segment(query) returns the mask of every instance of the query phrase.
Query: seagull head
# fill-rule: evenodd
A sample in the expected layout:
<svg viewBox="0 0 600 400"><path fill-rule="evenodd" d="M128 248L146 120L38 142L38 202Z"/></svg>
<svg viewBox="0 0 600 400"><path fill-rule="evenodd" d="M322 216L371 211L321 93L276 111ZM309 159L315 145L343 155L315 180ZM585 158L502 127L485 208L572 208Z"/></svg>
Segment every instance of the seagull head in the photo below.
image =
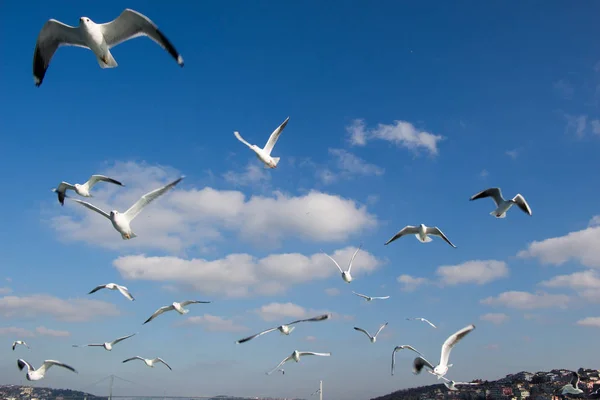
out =
<svg viewBox="0 0 600 400"><path fill-rule="evenodd" d="M91 22L91 20L87 17L81 17L80 20L80 24L83 25L84 25Z"/></svg>
<svg viewBox="0 0 600 400"><path fill-rule="evenodd" d="M120 213L116 210L112 210L110 213L110 217L114 217Z"/></svg>
<svg viewBox="0 0 600 400"><path fill-rule="evenodd" d="M342 274L342 276L343 280L347 283L350 283L352 280L353 279L350 273L346 271L345 270Z"/></svg>
<svg viewBox="0 0 600 400"><path fill-rule="evenodd" d="M448 367L446 366L441 366L439 365L435 367L434 366L433 373L438 376L438 378L446 374L448 370Z"/></svg>

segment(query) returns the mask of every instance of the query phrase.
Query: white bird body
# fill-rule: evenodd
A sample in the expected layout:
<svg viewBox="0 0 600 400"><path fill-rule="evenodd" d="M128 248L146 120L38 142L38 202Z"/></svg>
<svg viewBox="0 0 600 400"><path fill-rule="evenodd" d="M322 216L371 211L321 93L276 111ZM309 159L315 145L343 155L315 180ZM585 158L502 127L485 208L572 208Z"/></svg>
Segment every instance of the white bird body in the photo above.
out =
<svg viewBox="0 0 600 400"><path fill-rule="evenodd" d="M22 345L28 348L29 350L29 347L25 341L17 340L18 341L14 341L12 345L12 350L14 351L17 345Z"/></svg>
<svg viewBox="0 0 600 400"><path fill-rule="evenodd" d="M309 355L322 356L330 356L331 354L330 352L326 353L309 352L294 350L294 352L283 360L272 370L266 373L267 375L271 375L274 371L278 370L282 365L291 360L292 360L299 363L301 356Z"/></svg>
<svg viewBox="0 0 600 400"><path fill-rule="evenodd" d="M512 199L505 200L502 195L501 188L490 188L471 196L470 201L488 197L492 198L497 208L489 214L497 218L506 218L506 213L515 203L522 211L531 216L532 212L530 207L524 197L520 194L515 195Z"/></svg>
<svg viewBox="0 0 600 400"><path fill-rule="evenodd" d="M377 297L373 297L354 292L352 293L354 294L365 299L366 302L370 302L374 300L380 299L381 300L388 299L391 297L389 296Z"/></svg>
<svg viewBox="0 0 600 400"><path fill-rule="evenodd" d="M413 362L413 374L419 374L424 367L427 367L429 372L435 375L440 379L447 373L452 364L448 364L450 353L453 347L470 332L475 329L475 325L471 324L461 329L446 339L442 346L439 364L435 367L423 357L417 357Z"/></svg>
<svg viewBox="0 0 600 400"><path fill-rule="evenodd" d="M268 329L248 337L236 341L237 344L243 343L262 335L276 330L279 330L281 334L288 335L296 328L293 326L289 326L291 325L303 322L316 322L326 320L331 318L331 314L324 314L316 317L304 319L297 320L287 324L283 324L277 327Z"/></svg>
<svg viewBox="0 0 600 400"><path fill-rule="evenodd" d="M425 322L434 328L438 328L435 325L425 318L419 317L415 318L405 318L408 320L418 320L424 322Z"/></svg>
<svg viewBox="0 0 600 400"><path fill-rule="evenodd" d="M375 335L371 336L368 331L358 327L354 327L355 330L362 332L370 338L371 343L375 343L378 335L388 324L388 322L387 322L380 326L380 327L376 333Z"/></svg>
<svg viewBox="0 0 600 400"><path fill-rule="evenodd" d="M91 294L97 292L97 291L102 289L117 290L125 297L132 301L135 300L133 296L130 293L127 287L113 283L109 283L107 284L98 286L87 294Z"/></svg>
<svg viewBox="0 0 600 400"><path fill-rule="evenodd" d="M144 195L123 214L113 209L109 214L99 208L87 202L76 199L70 199L102 215L111 221L113 226L121 235L124 240L135 238L137 235L132 230L130 226L131 221L142 211L144 207L177 185L184 177L182 176L176 180L160 188L154 190Z"/></svg>
<svg viewBox="0 0 600 400"><path fill-rule="evenodd" d="M353 279L353 278L351 274L352 262L353 264L354 259L361 248L362 244L356 249L356 250L351 259L349 263L348 268L345 272L336 261L332 257L325 253L321 250L323 253L333 261L341 273L342 278L346 283L350 283Z"/></svg>
<svg viewBox="0 0 600 400"><path fill-rule="evenodd" d="M234 134L239 141L243 143L252 150L260 161L264 164L265 168L275 169L280 160L280 157L272 157L271 153L280 135L287 124L289 120L288 116L285 121L273 131L263 149L256 145L250 143L243 139L243 138L238 131L235 131Z"/></svg>
<svg viewBox="0 0 600 400"><path fill-rule="evenodd" d="M152 314L143 324L145 324L149 322L158 316L165 312L175 310L181 315L187 314L190 310L183 308L190 304L207 304L212 302L208 301L187 300L189 301L178 302L174 302L170 305L161 307Z"/></svg>
<svg viewBox="0 0 600 400"><path fill-rule="evenodd" d="M45 360L43 364L37 369L34 369L32 365L22 359L18 359L17 364L19 369L27 368L26 379L30 381L36 381L40 380L44 378L47 371L54 365L62 367L77 373L77 371L72 367L68 365L58 361L54 360Z"/></svg>
<svg viewBox="0 0 600 400"><path fill-rule="evenodd" d="M420 224L419 226L413 226L409 225L405 227L398 232L390 239L384 244L387 245L401 237L410 234L414 234L419 241L423 243L428 243L432 241L431 237L429 235L437 236L441 238L454 248L456 247L445 235L438 227L429 227L424 224Z"/></svg>
<svg viewBox="0 0 600 400"><path fill-rule="evenodd" d="M182 68L184 64L183 59L172 44L149 18L139 12L126 8L117 18L110 22L98 24L87 17L80 17L78 27L70 26L54 19L48 20L41 30L37 40L34 56L33 69L35 85L39 87L43 80L53 55L60 46L73 46L90 49L94 54L101 68L113 68L119 66L111 53L110 49L125 41L141 36L146 36L165 49Z"/></svg>
<svg viewBox="0 0 600 400"><path fill-rule="evenodd" d="M137 356L121 361L124 363L134 360L138 359L143 361L148 367L154 368L154 364L158 363L162 363L166 366L171 370L173 369L163 360L163 359L159 357L152 359L148 359L138 356Z"/></svg>

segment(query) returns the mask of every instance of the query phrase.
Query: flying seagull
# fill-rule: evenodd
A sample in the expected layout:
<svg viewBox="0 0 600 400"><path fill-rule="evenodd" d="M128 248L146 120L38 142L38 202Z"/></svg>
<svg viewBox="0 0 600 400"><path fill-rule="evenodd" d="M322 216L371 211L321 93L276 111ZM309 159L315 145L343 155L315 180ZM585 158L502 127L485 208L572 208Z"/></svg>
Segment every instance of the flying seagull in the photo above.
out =
<svg viewBox="0 0 600 400"><path fill-rule="evenodd" d="M262 335L273 331L278 330L283 334L288 335L296 328L290 325L296 324L302 322L316 322L326 320L331 318L331 314L324 314L319 316L311 318L298 320L292 322L287 324L280 325L280 326L268 329L253 335L239 340L236 343L238 344L246 342Z"/></svg>
<svg viewBox="0 0 600 400"><path fill-rule="evenodd" d="M428 323L428 324L434 328L438 328L435 325L425 318L418 317L416 318L406 318L406 320L417 320Z"/></svg>
<svg viewBox="0 0 600 400"><path fill-rule="evenodd" d="M123 286L113 283L109 283L107 284L98 286L89 292L88 294L91 294L97 292L97 291L102 289L117 290L124 296L130 300L133 301L135 300L133 296L129 292L127 287Z"/></svg>
<svg viewBox="0 0 600 400"><path fill-rule="evenodd" d="M561 393L562 395L569 394L579 394L583 393L583 390L579 389L578 385L580 380L579 374L575 371L572 372L572 377L570 383L565 385L561 388Z"/></svg>
<svg viewBox="0 0 600 400"><path fill-rule="evenodd" d="M279 137L283 130L286 126L289 120L288 116L285 121L273 131L264 147L262 149L256 145L253 145L244 140L238 131L235 131L234 134L236 138L247 146L253 151L254 151L258 159L264 163L264 167L273 169L276 168L280 160L280 157L271 157L271 153Z"/></svg>
<svg viewBox="0 0 600 400"><path fill-rule="evenodd" d="M322 389L318 389L309 396L312 396L316 394L319 394L321 390Z"/></svg>
<svg viewBox="0 0 600 400"><path fill-rule="evenodd" d="M450 391L456 391L460 390L455 386L460 385L478 385L478 383L470 382L456 382L452 380L448 380L446 377L441 378L445 381L444 384Z"/></svg>
<svg viewBox="0 0 600 400"><path fill-rule="evenodd" d="M341 273L342 278L346 283L350 283L353 279L351 275L351 270L354 259L361 248L362 244L356 249L356 250L352 257L348 266L348 270L347 271L343 271L339 264L330 256L321 250L321 252L322 252L333 261Z"/></svg>
<svg viewBox="0 0 600 400"><path fill-rule="evenodd" d="M445 375L452 364L448 364L450 353L453 347L470 332L475 329L475 325L471 324L461 329L446 339L442 346L441 351L440 361L438 365L434 367L432 364L423 357L418 357L413 360L413 373L418 374L422 371L423 367L427 367L430 373L434 374L440 379Z"/></svg>
<svg viewBox="0 0 600 400"><path fill-rule="evenodd" d="M414 234L415 236L420 242L425 243L431 242L433 240L427 235L432 235L441 237L445 241L454 248L456 247L444 234L438 227L428 227L422 223L418 227L409 225L403 228L384 244L387 245L401 237L410 234Z"/></svg>
<svg viewBox="0 0 600 400"><path fill-rule="evenodd" d="M14 341L12 345L12 350L14 351L17 345L21 345L25 346L29 349L30 348L25 341L17 340L18 341Z"/></svg>
<svg viewBox="0 0 600 400"><path fill-rule="evenodd" d="M281 375L285 375L285 370L282 368L281 368L277 370L283 374Z"/></svg>
<svg viewBox="0 0 600 400"><path fill-rule="evenodd" d="M396 352L397 352L404 349L408 349L413 351L417 353L422 356L422 354L410 345L401 345L395 347L392 353L391 376L395 375L394 374L395 364L395 356Z"/></svg>
<svg viewBox="0 0 600 400"><path fill-rule="evenodd" d="M291 355L287 357L279 363L279 365L269 372L265 374L270 375L285 363L288 361L293 360L296 362L299 362L301 356L311 355L318 356L330 356L331 354L330 352L324 353L311 352L301 351L295 350Z"/></svg>
<svg viewBox="0 0 600 400"><path fill-rule="evenodd" d="M114 227L121 235L124 240L135 238L137 236L131 229L130 224L133 220L148 204L168 191L177 185L184 177L182 176L176 180L160 188L154 190L144 195L124 213L120 213L115 210L111 211L110 214L87 202L76 199L70 199L102 215L111 221Z"/></svg>
<svg viewBox="0 0 600 400"><path fill-rule="evenodd" d="M163 359L159 357L152 359L147 359L137 356L130 358L123 361L121 362L125 363L134 360L138 359L144 361L147 366L153 368L155 363L162 363L166 366L171 370L173 369L163 360Z"/></svg>
<svg viewBox="0 0 600 400"><path fill-rule="evenodd" d="M19 370L23 370L26 366L27 370L26 379L30 381L37 381L43 379L48 369L55 365L65 368L73 372L78 373L73 367L58 361L52 360L45 360L43 364L37 369L34 369L32 365L22 359L18 359L17 364Z"/></svg>
<svg viewBox="0 0 600 400"><path fill-rule="evenodd" d="M187 314L189 311L188 309L184 309L185 306L192 304L207 304L212 302L208 301L187 300L189 301L178 302L174 302L170 305L161 307L152 314L143 324L145 324L151 321L158 316L165 312L175 310L181 315Z"/></svg>
<svg viewBox="0 0 600 400"><path fill-rule="evenodd" d="M73 347L104 347L105 350L110 351L111 351L114 345L122 341L135 335L135 333L130 335L122 337L121 337L111 342L106 342L102 344L95 344L81 345L83 346L77 345L73 345Z"/></svg>
<svg viewBox="0 0 600 400"><path fill-rule="evenodd" d="M500 188L490 188L474 195L470 199L470 201L488 197L491 197L496 205L496 209L489 214L498 218L506 218L506 212L515 204L524 212L531 216L532 212L530 207L523 196L521 194L517 194L514 198L507 200L504 199Z"/></svg>
<svg viewBox="0 0 600 400"><path fill-rule="evenodd" d="M389 297L391 296L378 297L374 297L368 296L361 294L357 293L353 291L352 293L356 295L365 299L365 301L369 302L373 300L380 299L382 300L391 298Z"/></svg>
<svg viewBox="0 0 600 400"><path fill-rule="evenodd" d="M375 343L376 341L377 336L388 324L388 322L387 322L380 326L380 327L374 336L371 336L368 331L358 327L354 327L355 330L362 332L370 338L371 343Z"/></svg>
<svg viewBox="0 0 600 400"><path fill-rule="evenodd" d="M113 68L119 66L110 51L110 49L128 40L141 36L147 36L163 48L183 67L184 63L183 59L171 43L148 17L136 11L126 8L115 20L107 23L97 24L88 17L80 17L78 27L70 26L54 19L48 20L42 28L38 36L33 59L33 69L34 81L37 88L41 85L53 55L60 46L75 46L89 49L94 53L101 68Z"/></svg>
<svg viewBox="0 0 600 400"><path fill-rule="evenodd" d="M83 184L71 184L67 182L63 181L55 188L52 189L53 192L57 193L59 203L64 206L64 200L66 196L66 191L71 190L75 191L79 195L85 197L93 197L89 191L99 182L107 182L115 184L120 186L124 186L122 183L112 178L107 177L103 175L92 175L88 181Z"/></svg>

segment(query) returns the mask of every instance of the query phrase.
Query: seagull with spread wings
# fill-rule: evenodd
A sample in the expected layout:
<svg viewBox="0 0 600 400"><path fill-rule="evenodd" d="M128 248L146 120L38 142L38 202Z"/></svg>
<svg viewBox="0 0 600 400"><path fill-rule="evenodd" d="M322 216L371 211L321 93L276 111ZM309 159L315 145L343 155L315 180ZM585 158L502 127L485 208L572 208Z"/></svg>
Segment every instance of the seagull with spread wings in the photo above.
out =
<svg viewBox="0 0 600 400"><path fill-rule="evenodd" d="M414 234L415 236L420 242L425 243L431 242L432 240L429 235L437 236L441 238L454 248L456 247L445 235L438 227L429 227L423 224L418 225L420 226L411 226L409 225L405 227L398 232L390 239L384 244L387 245L401 237L410 234Z"/></svg>
<svg viewBox="0 0 600 400"><path fill-rule="evenodd" d="M152 359L147 359L139 356L135 356L135 357L130 358L123 361L121 362L124 363L134 360L142 360L149 367L154 368L154 364L157 363L162 363L166 366L171 370L173 369L163 360L163 359L159 357Z"/></svg>
<svg viewBox="0 0 600 400"><path fill-rule="evenodd" d="M265 168L269 168L273 169L276 168L280 160L280 157L271 157L271 153L279 137L283 130L286 126L289 120L288 116L286 120L273 131L263 149L244 140L238 131L235 131L234 134L237 139L248 147L256 154L257 158L263 162Z"/></svg>
<svg viewBox="0 0 600 400"><path fill-rule="evenodd" d="M281 334L289 335L296 327L290 326L291 325L303 322L316 322L326 320L331 318L331 314L325 314L315 317L306 319L302 319L294 321L290 323L281 325L277 327L271 328L268 329L248 337L236 341L237 344L243 343L253 339L267 333L274 331L279 330Z"/></svg>
<svg viewBox="0 0 600 400"><path fill-rule="evenodd" d="M425 318L419 317L415 317L417 318L406 318L406 320L416 320L424 322L428 324L434 328L438 328L435 325Z"/></svg>
<svg viewBox="0 0 600 400"><path fill-rule="evenodd" d="M387 322L383 324L382 324L378 330L375 335L371 336L368 331L358 327L354 327L355 330L362 332L370 338L371 343L375 343L376 341L377 336L388 324L388 322Z"/></svg>
<svg viewBox="0 0 600 400"><path fill-rule="evenodd" d="M296 361L294 362L299 362L301 356L311 355L318 356L330 356L331 354L330 352L324 353L311 352L301 351L295 350L291 355L287 357L283 360L272 370L266 373L267 375L271 375L274 371L278 370L282 365L291 360Z"/></svg>
<svg viewBox="0 0 600 400"><path fill-rule="evenodd" d="M73 347L103 347L106 351L111 351L114 345L118 343L135 335L135 333L133 334L116 339L111 342L107 342L100 344L77 345L73 345Z"/></svg>
<svg viewBox="0 0 600 400"><path fill-rule="evenodd" d="M395 375L394 374L395 366L395 353L404 349L408 349L413 351L422 356L422 354L410 345L401 345L395 347L392 353L391 376Z"/></svg>
<svg viewBox="0 0 600 400"><path fill-rule="evenodd" d="M26 361L22 359L18 359L17 364L19 370L27 369L26 379L30 381L36 381L40 380L44 378L47 371L53 366L59 366L69 370L77 374L77 371L72 367L59 361L53 360L45 360L43 364L37 369L36 369L30 364Z"/></svg>
<svg viewBox="0 0 600 400"><path fill-rule="evenodd" d="M25 341L17 340L18 341L14 341L12 345L12 350L14 351L17 345L22 345L28 348L28 349L30 348Z"/></svg>
<svg viewBox="0 0 600 400"><path fill-rule="evenodd" d="M115 210L111 211L110 214L87 202L72 198L70 199L96 212L110 220L113 226L121 235L124 240L135 238L137 236L132 230L130 224L139 213L150 203L177 185L184 177L182 176L176 180L160 188L154 190L144 195L124 213L121 213Z"/></svg>
<svg viewBox="0 0 600 400"><path fill-rule="evenodd" d="M339 270L341 274L342 278L346 283L350 283L353 279L351 272L352 265L355 258L362 246L362 243L356 250L351 259L349 263L347 271L343 271L339 264L330 256L321 250L324 254L332 260Z"/></svg>
<svg viewBox="0 0 600 400"><path fill-rule="evenodd" d="M170 305L161 307L152 314L143 324L145 324L151 321L158 316L166 312L174 310L178 312L181 315L187 314L189 311L189 309L185 309L184 307L191 304L207 304L212 302L208 301L187 300L189 301L178 302L174 302Z"/></svg>
<svg viewBox="0 0 600 400"><path fill-rule="evenodd" d="M367 296L363 294L357 293L353 291L352 293L356 295L365 299L365 301L370 302L373 300L379 299L382 300L389 299L390 297L391 296L375 297Z"/></svg>
<svg viewBox="0 0 600 400"><path fill-rule="evenodd" d="M113 283L109 283L104 285L100 285L96 287L87 294L91 294L94 293L102 289L117 290L125 297L130 300L133 301L135 300L133 296L130 293L127 287Z"/></svg>
<svg viewBox="0 0 600 400"><path fill-rule="evenodd" d="M37 39L33 61L33 72L35 85L39 87L43 81L51 60L54 54L60 46L74 46L89 49L94 53L101 68L113 68L119 66L111 53L110 49L128 40L142 36L147 36L164 49L183 67L184 63L183 59L173 45L158 28L154 22L144 15L131 9L125 9L117 18L110 22L98 24L87 17L80 17L78 27L70 26L54 19L48 20L41 29Z"/></svg>
<svg viewBox="0 0 600 400"><path fill-rule="evenodd" d="M470 199L470 201L488 197L492 198L497 208L489 214L497 218L506 218L506 213L515 203L522 211L531 216L532 212L530 207L524 197L520 194L515 195L512 199L505 200L502 195L501 188L490 188L473 195Z"/></svg>
<svg viewBox="0 0 600 400"><path fill-rule="evenodd" d="M464 386L469 385L473 386L474 385L478 385L478 383L472 382L456 382L452 380L448 380L447 378L443 377L441 378L445 381L444 384L450 391L459 391L460 389L456 387L459 385Z"/></svg>
<svg viewBox="0 0 600 400"><path fill-rule="evenodd" d="M90 192L93 187L99 182L106 182L121 186L125 186L120 182L112 178L102 175L92 175L88 181L83 184L71 184L67 182L63 181L55 188L52 189L53 192L57 193L59 203L64 206L64 200L66 196L66 190L73 190L79 195L83 197L93 197Z"/></svg>

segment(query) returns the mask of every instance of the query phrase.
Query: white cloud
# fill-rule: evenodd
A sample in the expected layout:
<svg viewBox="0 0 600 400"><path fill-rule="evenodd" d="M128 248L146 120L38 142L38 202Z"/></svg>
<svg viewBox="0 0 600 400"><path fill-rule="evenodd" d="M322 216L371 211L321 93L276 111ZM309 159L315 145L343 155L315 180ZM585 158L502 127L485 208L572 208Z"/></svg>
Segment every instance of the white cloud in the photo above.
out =
<svg viewBox="0 0 600 400"><path fill-rule="evenodd" d="M595 225L596 216L590 222L591 226L579 231L571 232L564 236L556 237L530 243L525 250L520 251L517 256L521 258L537 258L542 264L561 265L572 259L577 261L586 267L595 268L600 268L600 246L597 245L600 241L600 226Z"/></svg>
<svg viewBox="0 0 600 400"><path fill-rule="evenodd" d="M556 308L565 309L570 299L567 295L559 295L549 294L544 292L532 293L520 291L508 291L502 293L496 297L489 297L480 301L483 304L495 306L502 306L510 308L520 309L524 310L546 308Z"/></svg>
<svg viewBox="0 0 600 400"><path fill-rule="evenodd" d="M428 279L421 277L415 277L405 274L404 274L397 277L397 281L403 285L401 290L409 292L415 290L419 287L426 284L430 283Z"/></svg>
<svg viewBox="0 0 600 400"><path fill-rule="evenodd" d="M265 321L269 322L293 319L292 320L316 317L323 314L331 314L331 319L335 319L352 320L354 317L350 315L342 315L325 310L307 309L291 302L283 303L272 302L252 311L261 317Z"/></svg>
<svg viewBox="0 0 600 400"><path fill-rule="evenodd" d="M588 270L586 271L582 271L567 275L559 275L545 281L540 282L541 286L556 288L569 288L576 291L581 296L591 301L600 302L600 273L595 270Z"/></svg>
<svg viewBox="0 0 600 400"><path fill-rule="evenodd" d="M576 136L581 138L585 135L585 131L587 126L587 115L582 115L574 116L576 115L563 114L567 121L566 132L569 133L574 133Z"/></svg>
<svg viewBox="0 0 600 400"><path fill-rule="evenodd" d="M344 172L353 175L360 175L367 176L374 175L378 176L383 174L386 171L382 168L373 164L370 164L353 154L343 149L336 149L330 148L328 153L336 157L337 163L337 167Z"/></svg>
<svg viewBox="0 0 600 400"><path fill-rule="evenodd" d="M235 185L246 186L263 182L269 181L271 178L271 176L258 160L253 160L253 162L249 162L246 167L244 172L229 171L222 175L226 181Z"/></svg>
<svg viewBox="0 0 600 400"><path fill-rule="evenodd" d="M34 335L32 332L26 329L17 327L0 327L0 335L10 335L16 337L14 338L27 337L33 337Z"/></svg>
<svg viewBox="0 0 600 400"><path fill-rule="evenodd" d="M0 295L5 295L11 293L12 293L13 290L9 287L0 287Z"/></svg>
<svg viewBox="0 0 600 400"><path fill-rule="evenodd" d="M520 151L518 150L520 149L513 149L505 152L505 154L513 159L516 159L518 156Z"/></svg>
<svg viewBox="0 0 600 400"><path fill-rule="evenodd" d="M305 341L312 342L317 340L318 339L314 336L306 336L305 339Z"/></svg>
<svg viewBox="0 0 600 400"><path fill-rule="evenodd" d="M591 122L592 132L597 135L600 135L600 120L592 120Z"/></svg>
<svg viewBox="0 0 600 400"><path fill-rule="evenodd" d="M553 84L554 90L562 97L566 99L570 99L572 98L574 93L574 89L573 87L570 83L566 81L561 79L562 80L559 80Z"/></svg>
<svg viewBox="0 0 600 400"><path fill-rule="evenodd" d="M59 321L74 322L82 322L91 320L95 318L109 316L116 316L120 314L118 308L113 304L97 300L93 300L77 298L64 300L56 297L44 294L36 294L34 295L21 297L17 296L7 296L0 298L0 315L6 318L18 317L21 318L33 318L46 316L50 316Z"/></svg>
<svg viewBox="0 0 600 400"><path fill-rule="evenodd" d="M484 347L488 350L497 350L501 347L500 346L499 344L490 344Z"/></svg>
<svg viewBox="0 0 600 400"><path fill-rule="evenodd" d="M442 266L437 269L436 273L440 278L440 283L447 285L453 285L471 283L482 285L498 279L504 278L509 275L509 270L505 262L494 260L475 260L452 266Z"/></svg>
<svg viewBox="0 0 600 400"><path fill-rule="evenodd" d="M368 130L363 120L358 119L353 121L346 129L350 136L350 144L358 146L364 146L370 139L379 139L394 143L399 147L404 147L416 153L422 149L426 150L432 155L438 155L438 142L444 139L442 135L436 135L423 131L418 130L409 122L396 120L393 124L378 124L376 128Z"/></svg>
<svg viewBox="0 0 600 400"><path fill-rule="evenodd" d="M310 241L337 242L346 240L352 235L377 225L377 218L368 212L366 206L360 206L353 200L313 190L301 196L294 196L275 191L272 196L252 196L248 199L241 191L227 190L218 190L208 187L198 190L184 180L180 185L151 204L133 221L132 226L138 237L125 242L105 218L83 207L68 201L63 210L65 215L51 217L50 222L62 240L79 241L112 249L158 249L170 251L179 251L197 244L223 240L221 230L231 231L247 241L277 246L286 235ZM96 186L92 203L105 210L125 210L143 194L162 185L181 174L169 168L129 162L120 162L102 173L122 181L128 187L124 188L113 185L100 185Z"/></svg>
<svg viewBox="0 0 600 400"><path fill-rule="evenodd" d="M336 288L327 288L326 290L325 288L325 293L330 296L338 296L340 294L340 290Z"/></svg>
<svg viewBox="0 0 600 400"><path fill-rule="evenodd" d="M209 314L205 314L202 316L194 316L188 317L184 324L187 325L199 325L203 327L203 329L209 332L239 332L247 330L247 327L240 325L236 324L233 320L222 317Z"/></svg>
<svg viewBox="0 0 600 400"><path fill-rule="evenodd" d="M480 320L490 322L497 325L503 324L505 322L509 319L508 315L507 315L503 313L488 313L481 316L480 315Z"/></svg>
<svg viewBox="0 0 600 400"><path fill-rule="evenodd" d="M577 325L583 326L594 327L600 327L600 317L588 317L577 321Z"/></svg>
<svg viewBox="0 0 600 400"><path fill-rule="evenodd" d="M483 169L479 174L479 175L481 178L485 178L489 176L489 172L485 169Z"/></svg>
<svg viewBox="0 0 600 400"><path fill-rule="evenodd" d="M339 279L339 270L325 254L319 253L308 256L297 253L286 253L282 254L274 254L258 259L248 254L231 254L222 259L208 260L197 258L188 260L176 257L148 257L144 255L123 256L114 260L113 264L124 278L135 280L145 280L176 283L211 295L224 295L228 297L244 297L252 294L271 295L283 293L289 286L317 279L324 279L334 276ZM358 276L373 271L383 262L366 251L359 251L353 263L352 274ZM346 247L329 254L341 265L347 265L356 247Z"/></svg>
<svg viewBox="0 0 600 400"><path fill-rule="evenodd" d="M68 337L72 334L70 332L63 330L56 330L47 328L43 326L38 326L35 331L38 335L42 336L61 337Z"/></svg>

